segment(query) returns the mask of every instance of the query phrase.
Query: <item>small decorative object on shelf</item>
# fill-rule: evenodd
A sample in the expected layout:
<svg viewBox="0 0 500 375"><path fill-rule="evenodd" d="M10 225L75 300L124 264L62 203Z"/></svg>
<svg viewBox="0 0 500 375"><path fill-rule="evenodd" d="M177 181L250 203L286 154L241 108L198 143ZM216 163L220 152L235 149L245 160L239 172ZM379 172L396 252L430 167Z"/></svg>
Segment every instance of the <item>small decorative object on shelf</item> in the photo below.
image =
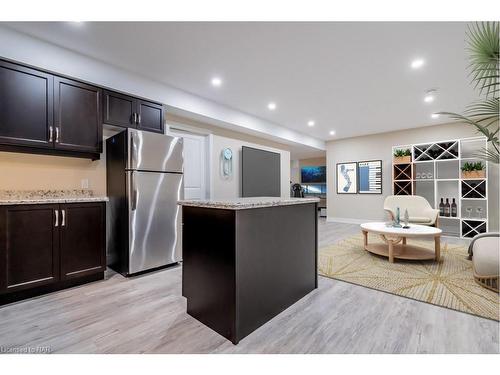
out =
<svg viewBox="0 0 500 375"><path fill-rule="evenodd" d="M449 200L450 199L446 198L446 202L444 206L444 216L446 217L450 217L450 207L451 209L450 205Z"/></svg>
<svg viewBox="0 0 500 375"><path fill-rule="evenodd" d="M477 207L476 210L478 219L482 219L482 207Z"/></svg>
<svg viewBox="0 0 500 375"><path fill-rule="evenodd" d="M439 205L439 214L440 216L444 216L444 204L443 199L442 197Z"/></svg>
<svg viewBox="0 0 500 375"><path fill-rule="evenodd" d="M482 162L475 162L473 163L469 162L465 162L462 166L461 168L462 172L462 178L465 179L478 179L485 178L486 176L486 172L485 167Z"/></svg>
<svg viewBox="0 0 500 375"><path fill-rule="evenodd" d="M433 174L429 172L428 172L426 176L428 179L432 179L433 178Z"/></svg>
<svg viewBox="0 0 500 375"><path fill-rule="evenodd" d="M404 224L403 228L406 229L410 228L409 227L409 216L408 211L409 210L405 209L404 218Z"/></svg>
<svg viewBox="0 0 500 375"><path fill-rule="evenodd" d="M411 150L409 149L396 149L394 152L394 163L396 164L400 164L411 163Z"/></svg>
<svg viewBox="0 0 500 375"><path fill-rule="evenodd" d="M457 217L457 206L455 200L455 198L452 199L451 210L451 216L453 217Z"/></svg>
<svg viewBox="0 0 500 375"><path fill-rule="evenodd" d="M473 210L472 207L467 207L465 208L466 210L468 219L469 218L471 218L472 210Z"/></svg>

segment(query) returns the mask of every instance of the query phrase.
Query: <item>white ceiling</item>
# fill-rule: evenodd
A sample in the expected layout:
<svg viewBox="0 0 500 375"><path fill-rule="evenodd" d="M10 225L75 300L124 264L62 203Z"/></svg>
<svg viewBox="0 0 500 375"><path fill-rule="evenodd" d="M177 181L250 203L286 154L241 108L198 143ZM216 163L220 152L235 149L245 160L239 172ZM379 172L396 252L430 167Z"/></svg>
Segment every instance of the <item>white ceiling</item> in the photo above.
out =
<svg viewBox="0 0 500 375"><path fill-rule="evenodd" d="M14 29L159 81L277 124L323 140L335 139L428 125L446 121L446 119L431 120L430 114L436 110L461 111L475 96L466 74L465 32L467 24L446 22L430 23L311 22L297 23L181 23L177 22L147 23L104 22L100 23L35 22L31 23L7 23ZM424 91L438 88L435 102L428 104L423 102ZM422 69L414 70L410 68L411 61L418 56L427 62ZM216 89L209 83L213 76L222 77L223 85ZM273 100L277 105L276 111L269 111L266 104ZM307 121L313 119L317 124L312 128L307 127ZM336 136L329 136L330 130L336 130Z"/></svg>

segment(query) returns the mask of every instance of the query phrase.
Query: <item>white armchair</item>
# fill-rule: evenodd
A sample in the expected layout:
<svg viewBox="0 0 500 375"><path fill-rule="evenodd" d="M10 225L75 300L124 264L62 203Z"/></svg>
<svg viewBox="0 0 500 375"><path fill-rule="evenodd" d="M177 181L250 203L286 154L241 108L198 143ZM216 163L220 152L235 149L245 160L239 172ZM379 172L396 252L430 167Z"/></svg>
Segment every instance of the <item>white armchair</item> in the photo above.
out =
<svg viewBox="0 0 500 375"><path fill-rule="evenodd" d="M395 218L397 207L399 207L401 220L403 220L405 210L408 210L409 218L409 223L432 226L438 226L439 210L433 209L429 203L424 197L413 195L393 195L386 198L384 204L384 210L388 212L392 220Z"/></svg>

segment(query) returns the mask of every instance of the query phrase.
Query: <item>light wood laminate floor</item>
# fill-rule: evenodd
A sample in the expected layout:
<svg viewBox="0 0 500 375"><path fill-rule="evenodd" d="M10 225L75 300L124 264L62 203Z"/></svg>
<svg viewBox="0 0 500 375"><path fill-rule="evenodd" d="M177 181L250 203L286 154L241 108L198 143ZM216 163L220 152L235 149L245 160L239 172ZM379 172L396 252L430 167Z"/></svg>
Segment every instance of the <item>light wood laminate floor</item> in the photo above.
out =
<svg viewBox="0 0 500 375"><path fill-rule="evenodd" d="M0 307L0 348L23 347L50 347L50 352L65 353L499 353L499 324L493 321L331 279L320 277L319 288L258 329L235 346L193 318L186 314L186 301L181 295L181 267L176 267L129 279L110 271L106 280L9 305ZM320 247L359 232L359 226L350 224L326 223L323 219L320 223Z"/></svg>

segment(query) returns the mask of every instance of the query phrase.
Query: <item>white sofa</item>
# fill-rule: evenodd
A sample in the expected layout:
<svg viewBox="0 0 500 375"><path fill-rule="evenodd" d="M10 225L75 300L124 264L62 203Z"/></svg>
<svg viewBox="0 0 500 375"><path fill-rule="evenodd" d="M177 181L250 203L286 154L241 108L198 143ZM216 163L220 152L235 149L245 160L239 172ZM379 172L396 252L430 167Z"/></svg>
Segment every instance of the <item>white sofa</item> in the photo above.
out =
<svg viewBox="0 0 500 375"><path fill-rule="evenodd" d="M432 226L438 226L439 210L433 208L425 198L417 195L393 195L386 198L384 204L384 210L388 213L393 221L396 216L396 211L398 206L400 209L400 219L403 221L405 210L408 210L409 218L409 223Z"/></svg>

